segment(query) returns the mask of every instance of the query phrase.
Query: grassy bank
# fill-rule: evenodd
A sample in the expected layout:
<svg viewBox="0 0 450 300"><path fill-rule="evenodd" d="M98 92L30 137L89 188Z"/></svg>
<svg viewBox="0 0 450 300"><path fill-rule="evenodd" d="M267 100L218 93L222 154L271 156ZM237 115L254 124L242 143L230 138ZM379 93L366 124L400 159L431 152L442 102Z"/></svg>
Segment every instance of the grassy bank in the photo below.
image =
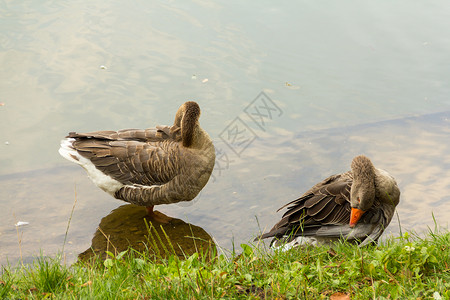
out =
<svg viewBox="0 0 450 300"><path fill-rule="evenodd" d="M356 246L344 243L337 243L330 246L310 247L282 252L269 250L263 247L243 245L243 254L226 256L222 255L212 256L195 253L184 260L175 255L160 259L130 249L115 256L111 253L106 261L98 259L88 262L80 262L71 266L61 265L59 259L38 258L33 265L16 268L3 267L0 280L0 299L39 299L43 298L64 299L213 299L228 298L283 299L288 298L311 299L388 299L450 299L450 232L438 233L429 233L425 238L413 237L406 233L401 238L391 238L377 246L371 246L361 249ZM172 251L169 244L167 251Z"/></svg>

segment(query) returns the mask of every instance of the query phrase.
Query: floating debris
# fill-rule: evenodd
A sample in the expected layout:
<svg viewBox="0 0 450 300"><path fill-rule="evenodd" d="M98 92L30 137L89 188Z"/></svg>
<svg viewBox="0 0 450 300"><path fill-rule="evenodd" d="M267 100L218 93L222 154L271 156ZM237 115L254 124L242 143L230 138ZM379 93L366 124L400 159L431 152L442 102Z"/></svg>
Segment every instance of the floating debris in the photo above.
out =
<svg viewBox="0 0 450 300"><path fill-rule="evenodd" d="M7 141L5 141L5 145L8 145L11 144Z"/></svg>
<svg viewBox="0 0 450 300"><path fill-rule="evenodd" d="M291 84L292 83L286 82L285 81L285 86L290 89L295 90L300 89L300 86Z"/></svg>
<svg viewBox="0 0 450 300"><path fill-rule="evenodd" d="M101 64L100 69L105 69L106 71L107 67L103 65L102 65Z"/></svg>
<svg viewBox="0 0 450 300"><path fill-rule="evenodd" d="M29 225L29 222L19 221L14 225L17 227L19 227Z"/></svg>
<svg viewBox="0 0 450 300"><path fill-rule="evenodd" d="M192 80L196 80L197 78L197 77L194 73L191 78Z"/></svg>
<svg viewBox="0 0 450 300"><path fill-rule="evenodd" d="M5 106L5 103L1 102L0 101L0 106Z"/></svg>
<svg viewBox="0 0 450 300"><path fill-rule="evenodd" d="M202 83L204 83L208 82L208 79L206 78L202 80Z"/></svg>

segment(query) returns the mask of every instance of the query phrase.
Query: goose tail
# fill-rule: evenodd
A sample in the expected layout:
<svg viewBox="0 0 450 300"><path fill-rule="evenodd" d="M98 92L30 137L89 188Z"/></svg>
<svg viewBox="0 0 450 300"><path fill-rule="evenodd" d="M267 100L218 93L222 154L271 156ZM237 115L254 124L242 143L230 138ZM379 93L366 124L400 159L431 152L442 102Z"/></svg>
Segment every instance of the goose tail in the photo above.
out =
<svg viewBox="0 0 450 300"><path fill-rule="evenodd" d="M59 150L60 155L68 160L81 166L87 171L88 175L93 182L99 187L106 192L115 197L115 193L125 185L110 176L105 174L101 171L88 159L84 157L73 147L73 143L75 140L75 138L69 138L62 139L61 146Z"/></svg>
<svg viewBox="0 0 450 300"><path fill-rule="evenodd" d="M70 161L77 164L82 165L81 160L82 160L81 156L76 150L73 146L73 142L76 140L73 138L64 138L61 142L60 147L58 151L61 156Z"/></svg>

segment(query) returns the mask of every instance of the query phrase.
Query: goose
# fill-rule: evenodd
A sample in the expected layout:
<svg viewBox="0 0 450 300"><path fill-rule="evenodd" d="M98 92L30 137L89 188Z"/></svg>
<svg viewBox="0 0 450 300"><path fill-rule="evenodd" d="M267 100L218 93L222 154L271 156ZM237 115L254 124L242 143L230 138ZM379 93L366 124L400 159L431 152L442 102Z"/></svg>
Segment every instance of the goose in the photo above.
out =
<svg viewBox="0 0 450 300"><path fill-rule="evenodd" d="M390 222L400 198L400 191L395 180L387 171L375 168L370 159L362 154L352 160L350 171L340 174L333 175L316 184L299 198L284 205L278 211L287 207L286 211L279 222L275 224L270 231L259 236L255 240L273 237L271 244L274 248L280 247L286 250L302 244L313 244L327 242L342 238L348 241L357 243L361 246L376 242Z"/></svg>
<svg viewBox="0 0 450 300"><path fill-rule="evenodd" d="M155 214L152 208L156 205L176 203L182 201L189 201L195 198L206 184L209 179L215 164L215 149L209 135L199 126L200 108L196 102L188 101L179 107L172 126L159 126L147 129L127 129L116 131L100 131L85 133L70 132L61 142L59 153L66 159L83 167L92 181L103 190L118 199L137 205L146 207L148 214L156 220L166 224L169 220L159 217L163 214Z"/></svg>

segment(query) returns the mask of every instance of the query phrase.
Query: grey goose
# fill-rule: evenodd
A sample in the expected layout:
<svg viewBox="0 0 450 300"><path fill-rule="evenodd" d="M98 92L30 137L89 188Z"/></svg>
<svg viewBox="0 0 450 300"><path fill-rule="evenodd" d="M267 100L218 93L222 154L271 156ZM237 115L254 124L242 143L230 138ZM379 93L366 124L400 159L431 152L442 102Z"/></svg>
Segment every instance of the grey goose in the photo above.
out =
<svg viewBox="0 0 450 300"><path fill-rule="evenodd" d="M168 204L183 201L190 201L196 197L208 181L214 167L215 159L215 150L209 135L199 126L200 108L196 102L190 101L180 106L177 112L172 126L159 126L147 129L127 129L116 131L100 131L85 133L70 132L68 136L62 140L59 152L63 157L83 167L96 185L114 197L133 204L147 207L148 214L158 220L157 216L153 211L153 205ZM168 220L159 220L164 223Z"/></svg>
<svg viewBox="0 0 450 300"><path fill-rule="evenodd" d="M375 243L389 224L394 214L395 208L399 202L400 191L394 178L387 172L374 166L368 157L361 155L355 157L352 162L350 171L340 174L333 175L316 184L299 198L284 205L278 211L287 207L286 211L279 222L275 224L270 231L259 236L255 240L273 237L272 246L287 249L300 244L332 241L341 238L351 242L355 242L362 246L371 243Z"/></svg>

